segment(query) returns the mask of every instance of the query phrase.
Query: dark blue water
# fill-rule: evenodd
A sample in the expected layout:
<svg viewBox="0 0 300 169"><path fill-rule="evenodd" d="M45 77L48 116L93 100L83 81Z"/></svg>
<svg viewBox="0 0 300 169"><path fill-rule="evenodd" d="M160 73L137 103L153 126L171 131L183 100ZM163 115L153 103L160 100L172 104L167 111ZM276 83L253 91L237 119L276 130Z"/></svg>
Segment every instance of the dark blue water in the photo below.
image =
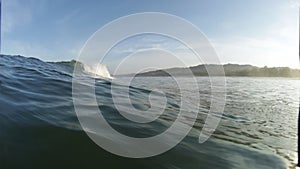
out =
<svg viewBox="0 0 300 169"><path fill-rule="evenodd" d="M97 146L85 133L79 124L74 108L72 97L72 77L74 62L65 62L49 63L33 58L27 58L20 56L10 56L0 55L0 169L36 169L97 168L160 168L179 169L252 168L295 168L297 118L299 91L299 80L280 78L241 78L237 77L227 78L227 101L222 120L217 130L209 140L202 144L198 144L198 136L204 122L209 105L209 93L206 86L210 85L207 77L199 77L199 86L202 86L201 91L196 91L202 93L201 106L201 112L194 127L187 137L178 145L166 153L153 157L142 159L130 159L114 155ZM97 99L105 104L101 106L104 115L114 128L129 135L138 135L142 137L151 136L163 132L174 119L179 106L176 100L176 88L168 78L145 78L141 77L136 79L130 99L136 100L135 106L141 108L147 105L147 99L143 100L149 93L149 89L158 85L167 92L174 101L169 103L167 114L151 125L143 125L143 130L138 130L139 126L133 124L122 118L114 107L110 97L110 80L96 79L96 89ZM186 101L193 105L193 99ZM187 85L190 78L185 78Z"/></svg>

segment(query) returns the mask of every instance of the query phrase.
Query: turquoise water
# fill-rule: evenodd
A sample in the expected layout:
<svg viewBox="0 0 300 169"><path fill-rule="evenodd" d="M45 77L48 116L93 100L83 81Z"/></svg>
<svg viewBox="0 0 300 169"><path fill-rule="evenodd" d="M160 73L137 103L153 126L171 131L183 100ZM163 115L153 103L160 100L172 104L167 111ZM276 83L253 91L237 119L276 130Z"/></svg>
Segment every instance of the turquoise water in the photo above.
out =
<svg viewBox="0 0 300 169"><path fill-rule="evenodd" d="M225 109L219 126L211 138L203 144L198 144L198 137L205 120L210 104L210 82L208 77L197 77L200 89L196 91L188 88L190 93L201 92L201 108L197 120L189 134L182 142L172 149L158 156L142 159L130 159L114 155L97 146L85 133L81 128L74 110L72 95L72 78L73 62L57 63L47 63L34 58L27 58L20 56L10 56L0 55L0 62L0 156L0 168L5 169L24 168L22 169L43 168L150 168L186 169L205 168L209 169L220 168L295 168L297 144L297 127L300 81L295 79L279 78L260 78L234 77L226 78L227 88L227 96ZM166 93L169 99L165 113L157 120L148 124L137 124L124 119L115 108L111 99L110 88L111 84L110 80L96 79L96 88L97 100L104 116L115 129L127 135L139 137L148 137L161 133L169 127L176 118L180 105L179 89L172 78L164 77L138 77L133 80L130 96L136 108L142 109L146 107L159 105L150 105L148 98L151 89L158 88ZM184 101L194 107L193 98L192 93L190 99ZM188 87L191 82L191 78L183 78ZM126 90L120 86L119 91ZM217 117L222 113L215 113Z"/></svg>

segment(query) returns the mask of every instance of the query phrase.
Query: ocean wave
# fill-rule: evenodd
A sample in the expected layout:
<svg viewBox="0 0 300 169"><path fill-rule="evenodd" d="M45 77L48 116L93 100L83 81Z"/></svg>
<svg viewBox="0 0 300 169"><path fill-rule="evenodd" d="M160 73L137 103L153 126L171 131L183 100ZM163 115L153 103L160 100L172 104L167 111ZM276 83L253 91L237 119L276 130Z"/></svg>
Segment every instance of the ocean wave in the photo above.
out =
<svg viewBox="0 0 300 169"><path fill-rule="evenodd" d="M266 153L246 145L256 145L264 138L262 134L247 126L256 121L244 116L234 116L227 112L224 117L231 120L224 121L229 127L223 125L224 129L220 130L212 138L202 145L198 143L198 134L207 117L205 113L201 114L193 130L178 146L166 153L153 158L143 159L129 159L110 154L102 149L92 142L82 129L77 118L74 108L72 96L72 80L75 63L81 73L95 79L95 92L99 105L82 105L87 109L99 107L103 115L113 128L132 137L150 137L165 131L177 117L180 108L179 95L172 82L167 85L158 78L141 79L149 85L156 84L161 87L166 87L167 104L164 112L159 119L148 124L139 124L131 122L120 115L113 102L111 92L112 81L107 69L104 65L96 65L90 68L75 60L63 62L47 62L34 58L19 56L0 55L0 157L0 169L16 169L21 168L25 169L40 168L46 169L59 168L148 168L168 168L172 169L183 168L210 168L287 168L283 159L275 154ZM162 108L157 104L150 105L149 94L153 94L159 99L163 96L159 93L151 92L150 88L144 87L142 85L130 86L130 95L134 107L143 110L152 107ZM116 83L119 98L126 97L122 94L128 88ZM204 104L200 109L207 112L209 97L204 97ZM186 101L191 104L190 109L182 112L187 113L193 110L193 99ZM246 132L240 132L240 125L244 125ZM244 143L243 140L252 140L252 143ZM263 126L259 126L260 130L264 130ZM126 105L122 105L124 109L126 112ZM240 111L233 109L236 113Z"/></svg>

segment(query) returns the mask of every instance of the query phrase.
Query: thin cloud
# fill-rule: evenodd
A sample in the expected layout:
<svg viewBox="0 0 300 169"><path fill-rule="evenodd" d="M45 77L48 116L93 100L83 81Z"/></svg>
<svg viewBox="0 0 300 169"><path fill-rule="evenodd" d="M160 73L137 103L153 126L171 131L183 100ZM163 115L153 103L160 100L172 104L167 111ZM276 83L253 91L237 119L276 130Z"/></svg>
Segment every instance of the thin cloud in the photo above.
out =
<svg viewBox="0 0 300 169"><path fill-rule="evenodd" d="M32 13L31 9L30 4L32 1L28 1L14 0L3 0L2 3L2 31L5 33L11 32L15 29L22 26L22 25L27 24L31 22L33 17L32 18Z"/></svg>

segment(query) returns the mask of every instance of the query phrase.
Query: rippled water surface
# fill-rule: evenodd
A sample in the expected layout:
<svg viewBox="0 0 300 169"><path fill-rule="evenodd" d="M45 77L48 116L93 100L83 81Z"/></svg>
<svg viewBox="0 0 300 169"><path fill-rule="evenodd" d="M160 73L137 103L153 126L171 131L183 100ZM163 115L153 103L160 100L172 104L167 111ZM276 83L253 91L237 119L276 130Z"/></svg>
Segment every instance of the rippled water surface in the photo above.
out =
<svg viewBox="0 0 300 169"><path fill-rule="evenodd" d="M219 168L271 168L294 168L295 164L297 144L297 125L299 98L300 81L296 79L278 78L260 78L234 77L226 78L227 87L225 112L214 112L215 116L223 115L219 126L211 138L203 144L198 144L198 137L206 118L210 103L210 80L206 77L197 78L199 89L189 88L191 78L181 78L185 83L187 92L191 95L184 102L190 106L188 112L196 109L193 94L198 91L201 95L200 110L197 120L188 136L178 145L166 153L157 156L144 159L131 159L117 156L107 152L93 143L81 128L75 114L72 96L72 78L73 62L55 63L48 63L32 58L26 58L19 56L14 57L1 55L0 62L0 169L7 169L22 168L26 169L39 168L155 168L185 169L204 168L210 169ZM166 93L168 100L164 113L159 119L148 124L137 124L123 118L113 104L110 92L111 84L110 80L96 79L96 93L99 106L104 116L115 129L130 136L141 137L153 136L166 130L176 118L180 107L180 91L173 78L161 77L138 77L133 80L130 90L130 98L135 108L144 110L150 107L160 108L161 104L151 105L148 99L149 94L152 89L158 89ZM118 88L120 99L125 89L121 84ZM124 104L124 111L126 111L126 104ZM89 109L90 104L85 107Z"/></svg>

